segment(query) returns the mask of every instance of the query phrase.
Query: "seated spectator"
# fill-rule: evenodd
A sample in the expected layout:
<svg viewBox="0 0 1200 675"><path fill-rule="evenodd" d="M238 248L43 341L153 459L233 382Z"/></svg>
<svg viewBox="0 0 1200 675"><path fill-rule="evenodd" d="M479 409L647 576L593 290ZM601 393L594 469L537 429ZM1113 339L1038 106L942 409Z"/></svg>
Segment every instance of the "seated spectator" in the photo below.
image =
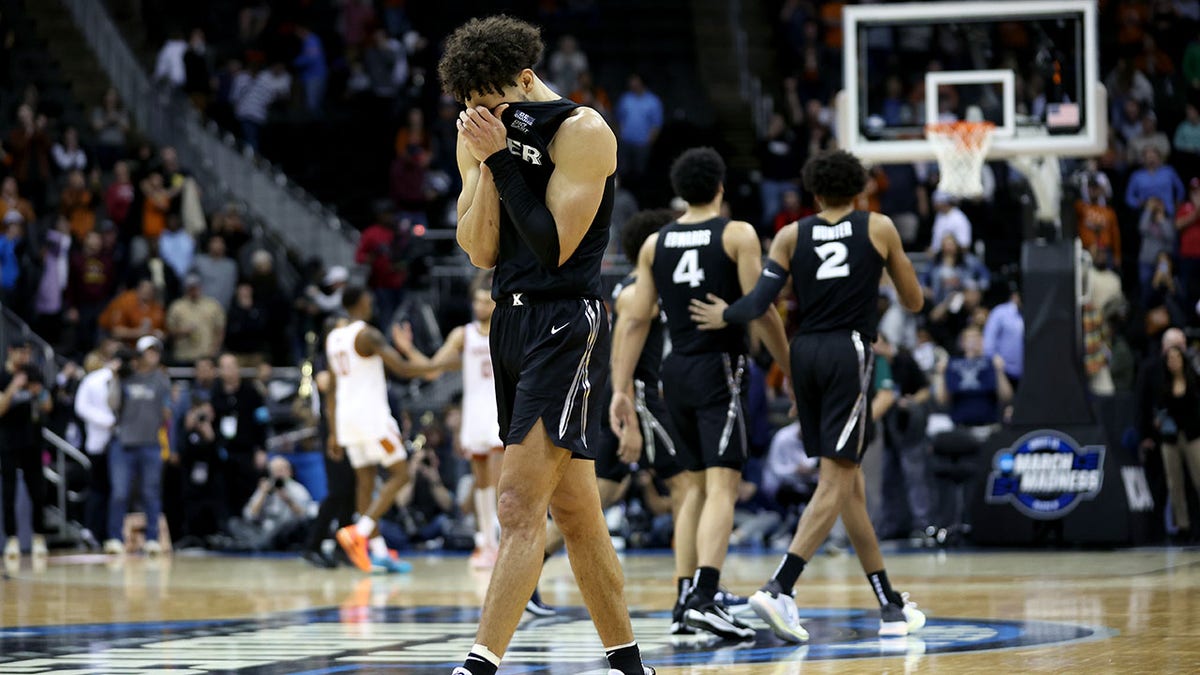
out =
<svg viewBox="0 0 1200 675"><path fill-rule="evenodd" d="M1141 211L1139 230L1142 240L1139 255L1139 280L1145 301L1152 285L1151 281L1156 273L1160 254L1165 253L1169 259L1173 257L1175 249L1176 229L1169 214L1174 209L1169 209L1159 196L1150 196Z"/></svg>
<svg viewBox="0 0 1200 675"><path fill-rule="evenodd" d="M253 287L247 282L241 282L237 287L235 300L228 313L228 323L225 338L225 348L237 357L239 364L243 366L255 366L262 362L269 347L267 318L268 310L255 301Z"/></svg>
<svg viewBox="0 0 1200 675"><path fill-rule="evenodd" d="M1176 216L1175 225L1179 233L1178 263L1180 274L1185 286L1184 291L1187 305L1194 308L1200 300L1200 177L1193 177L1189 182L1188 198L1180 206Z"/></svg>
<svg viewBox="0 0 1200 675"><path fill-rule="evenodd" d="M17 181L13 176L5 177L0 187L0 225L5 226L15 223L23 227L27 227L37 219L31 202L20 195Z"/></svg>
<svg viewBox="0 0 1200 675"><path fill-rule="evenodd" d="M175 275L181 279L187 275L193 266L195 254L195 241L191 234L183 228L182 219L178 214L169 214L166 219L166 229L158 240L158 249L162 258L171 268Z"/></svg>
<svg viewBox="0 0 1200 675"><path fill-rule="evenodd" d="M409 480L397 494L396 502L402 511L401 523L403 523L407 542L422 542L441 537L449 530L455 511L454 495L446 486L439 470L440 460L433 449L423 445L415 448L408 464ZM402 549L405 542L389 542L389 546L398 543Z"/></svg>
<svg viewBox="0 0 1200 675"><path fill-rule="evenodd" d="M611 100L606 90L601 86L596 84L590 69L579 74L575 85L571 90L569 97L574 102L591 107L607 119L611 119L612 109Z"/></svg>
<svg viewBox="0 0 1200 675"><path fill-rule="evenodd" d="M103 311L98 320L98 325L112 337L123 342L128 346L133 347L141 337L150 336L161 339L165 336L165 314L162 304L158 299L152 281L148 278L142 278L137 282L136 286L116 296Z"/></svg>
<svg viewBox="0 0 1200 675"><path fill-rule="evenodd" d="M242 250L253 238L246 226L243 216L243 208L237 203L231 202L212 216L209 232L213 235L218 235L223 237L227 255L232 258L240 258Z"/></svg>
<svg viewBox="0 0 1200 675"><path fill-rule="evenodd" d="M95 228L96 218L95 208L97 199L94 190L99 188L99 181L98 174L93 174L93 184L89 185L83 171L79 169L69 171L66 184L62 191L59 206L61 214L69 220L71 237L80 242Z"/></svg>
<svg viewBox="0 0 1200 675"><path fill-rule="evenodd" d="M376 28L363 52L363 61L364 69L370 84L371 91L376 98L389 100L395 99L407 81L409 76L408 53L403 43L392 37L382 28Z"/></svg>
<svg viewBox="0 0 1200 675"><path fill-rule="evenodd" d="M69 231L69 222L61 215L56 222L55 228L47 232L40 251L39 260L43 272L38 281L33 305L34 317L32 324L36 333L54 347L61 348L59 341L62 334L62 324L65 294L69 281L69 266L68 255L71 243Z"/></svg>
<svg viewBox="0 0 1200 675"><path fill-rule="evenodd" d="M286 550L303 541L309 510L314 503L307 489L292 477L292 466L285 458L276 456L268 464L268 476L259 479L257 488L242 510L242 517L231 522L230 529L238 549L255 551Z"/></svg>
<svg viewBox="0 0 1200 675"><path fill-rule="evenodd" d="M1148 111L1141 117L1141 133L1136 137L1129 140L1126 151L1126 161L1131 165L1136 165L1144 156L1145 150L1149 148L1155 149L1164 161L1170 156L1171 146L1168 136L1157 128L1157 117L1153 111Z"/></svg>
<svg viewBox="0 0 1200 675"><path fill-rule="evenodd" d="M1200 155L1200 108L1194 103L1187 103L1186 108L1186 117L1176 128L1173 139L1174 148L1178 152Z"/></svg>
<svg viewBox="0 0 1200 675"><path fill-rule="evenodd" d="M182 295L182 280L168 263L162 258L158 241L148 241L139 237L131 242L130 267L127 275L131 282L143 277L150 279L160 300L166 306Z"/></svg>
<svg viewBox="0 0 1200 675"><path fill-rule="evenodd" d="M105 93L102 105L93 109L91 116L91 124L95 137L97 164L104 171L112 169L117 161L123 158L127 144L127 136L130 126L129 114L123 105L115 88L110 87ZM110 212L109 217L113 217Z"/></svg>
<svg viewBox="0 0 1200 675"><path fill-rule="evenodd" d="M97 338L98 320L116 285L116 277L112 252L104 248L101 233L93 232L84 237L82 251L73 251L71 255L67 289L65 301L67 309L65 319L76 326L77 343L74 352L86 354L92 350Z"/></svg>
<svg viewBox="0 0 1200 675"><path fill-rule="evenodd" d="M990 358L998 355L1004 360L1005 372L1015 392L1023 375L1025 325L1022 313L1022 300L1019 288L1013 286L1008 301L998 305L989 313L983 328L983 344L984 356Z"/></svg>
<svg viewBox="0 0 1200 675"><path fill-rule="evenodd" d="M933 389L937 402L947 408L949 416L956 426L967 427L987 426L1000 422L1000 406L1008 403L1012 397L1012 387L1004 371L1005 365L1002 357L997 354L990 360L984 356L982 334L977 328L969 327L962 332L960 339L962 355L939 361L933 383Z"/></svg>
<svg viewBox="0 0 1200 675"><path fill-rule="evenodd" d="M782 207L773 217L773 233L777 233L785 226L800 219L812 212L811 209L806 209L801 203L800 194L797 189L788 189L783 192L782 201Z"/></svg>
<svg viewBox="0 0 1200 675"><path fill-rule="evenodd" d="M766 496L787 511L805 505L816 488L820 457L811 457L806 454L801 434L799 422L794 422L776 431L771 441L763 471L762 489Z"/></svg>
<svg viewBox="0 0 1200 675"><path fill-rule="evenodd" d="M581 74L589 70L588 56L581 50L575 37L569 34L560 37L557 49L549 56L548 65L549 82L555 91L565 95L573 91Z"/></svg>
<svg viewBox="0 0 1200 675"><path fill-rule="evenodd" d="M1162 205L1164 213L1168 216L1173 216L1176 205L1186 197L1181 179L1171 166L1163 164L1163 158L1158 149L1150 145L1143 152L1143 166L1131 175L1126 191L1126 204L1131 210L1140 211L1146 209L1152 198L1157 198Z"/></svg>
<svg viewBox="0 0 1200 675"><path fill-rule="evenodd" d="M156 172L150 174L142 181L141 188L143 196L142 229L142 236L149 240L157 240L165 229L166 219L174 193L163 185L163 176Z"/></svg>
<svg viewBox="0 0 1200 675"><path fill-rule="evenodd" d="M926 294L933 306L928 315L935 333L944 341L952 339L969 320L975 309L980 306L983 292L990 286L990 275L980 261L969 253L960 249L958 241L954 236L947 234L943 239L940 253L936 255L927 273Z"/></svg>
<svg viewBox="0 0 1200 675"><path fill-rule="evenodd" d="M195 257L193 271L200 277L205 296L214 298L228 311L232 302L238 278L238 267L236 262L227 256L226 241L222 236L213 235L208 238L206 252Z"/></svg>
<svg viewBox="0 0 1200 675"><path fill-rule="evenodd" d="M1075 207L1078 220L1078 236L1084 249L1100 248L1106 250L1117 267L1121 266L1121 246L1120 231L1116 211L1107 202L1102 184L1095 180L1088 180L1087 191L1084 197L1076 201Z"/></svg>
<svg viewBox="0 0 1200 675"><path fill-rule="evenodd" d="M1146 310L1146 331L1148 335L1155 335L1168 325L1181 326L1187 325L1192 312L1186 301L1183 282L1176 274L1174 259L1165 251L1160 251L1153 267L1152 275L1144 295L1144 302Z"/></svg>
<svg viewBox="0 0 1200 675"><path fill-rule="evenodd" d="M136 197L135 190L130 177L129 165L123 161L118 161L113 166L113 180L105 190L104 197L104 202L108 219L112 221L119 231L127 231L127 225L132 205Z"/></svg>
<svg viewBox="0 0 1200 675"><path fill-rule="evenodd" d="M217 301L203 295L200 278L195 274L186 276L184 296L170 304L166 318L167 328L172 339L174 361L179 364L193 364L198 358L215 356L224 341L226 314Z"/></svg>
<svg viewBox="0 0 1200 675"><path fill-rule="evenodd" d="M78 131L75 127L69 126L64 129L61 142L54 144L51 149L51 155L56 173L65 174L75 171L83 172L88 169L89 163L87 155L80 145Z"/></svg>
<svg viewBox="0 0 1200 675"><path fill-rule="evenodd" d="M933 194L932 199L936 214L934 218L930 254L936 254L940 252L944 241L947 235L952 235L961 249L969 250L972 243L972 224L966 216L958 207L955 199L952 195L937 189Z"/></svg>

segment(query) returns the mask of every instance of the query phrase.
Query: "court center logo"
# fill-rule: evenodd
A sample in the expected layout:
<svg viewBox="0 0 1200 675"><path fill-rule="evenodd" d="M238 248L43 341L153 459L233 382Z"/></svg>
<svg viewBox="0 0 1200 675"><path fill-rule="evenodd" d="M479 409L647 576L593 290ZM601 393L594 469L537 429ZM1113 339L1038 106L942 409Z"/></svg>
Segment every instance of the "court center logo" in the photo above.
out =
<svg viewBox="0 0 1200 675"><path fill-rule="evenodd" d="M359 606L288 612L257 619L9 628L0 628L0 673L98 672L143 675L181 670L190 673L237 673L245 675L313 675L352 672L397 675L444 675L457 665L473 644L480 610L466 607L391 607ZM710 635L667 636L670 612L632 612L632 622L646 664L659 668L707 664L777 664L764 671L782 675L799 674L807 661L899 657L915 668L927 654L1021 648L1102 639L1114 634L1110 629L1076 624L932 617L920 632L901 638L880 638L878 610L801 608L801 617L812 638L805 645L784 644L751 615L746 617L758 630L754 638L741 642L722 641ZM508 672L535 675L604 675L609 672L596 631L583 607L562 608L558 616L522 622L504 658Z"/></svg>
<svg viewBox="0 0 1200 675"><path fill-rule="evenodd" d="M1056 430L1037 430L1018 439L1011 448L1000 449L995 455L987 486L986 501L990 504L1011 503L1018 511L1034 519L1047 520L1059 518L1069 513L1083 500L1092 500L1099 494L1103 481L1103 462L1105 449L1103 445L1082 446L1069 436Z"/></svg>

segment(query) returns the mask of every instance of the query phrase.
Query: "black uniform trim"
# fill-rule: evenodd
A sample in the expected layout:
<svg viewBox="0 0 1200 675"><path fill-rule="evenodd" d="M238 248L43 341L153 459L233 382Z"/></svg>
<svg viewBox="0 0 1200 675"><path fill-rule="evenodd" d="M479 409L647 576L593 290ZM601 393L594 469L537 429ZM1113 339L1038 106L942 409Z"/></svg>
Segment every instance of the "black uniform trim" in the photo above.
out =
<svg viewBox="0 0 1200 675"><path fill-rule="evenodd" d="M864 337L855 330L796 335L791 346L793 385L803 441L808 452L823 457L860 462L869 437L871 410L871 390L874 362L874 354Z"/></svg>

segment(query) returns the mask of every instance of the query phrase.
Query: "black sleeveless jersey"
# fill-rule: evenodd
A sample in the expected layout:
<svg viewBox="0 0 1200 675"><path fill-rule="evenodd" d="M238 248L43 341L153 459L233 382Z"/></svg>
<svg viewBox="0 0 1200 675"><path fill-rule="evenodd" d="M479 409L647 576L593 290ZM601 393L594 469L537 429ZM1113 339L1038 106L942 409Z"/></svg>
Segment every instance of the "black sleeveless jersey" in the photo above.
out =
<svg viewBox="0 0 1200 675"><path fill-rule="evenodd" d="M657 389L665 342L663 327L662 315L661 310L658 316L651 320L649 332L634 372L634 379L642 381L651 388ZM612 294L613 307L612 322L614 326L618 319L615 309L618 297L621 292L636 282L636 275L630 274L615 285Z"/></svg>
<svg viewBox="0 0 1200 675"><path fill-rule="evenodd" d="M869 237L869 212L853 211L834 225L814 215L799 221L796 247L792 261L791 272L797 304L798 333L811 333L843 330L854 331L872 339L876 335L879 319L877 306L883 260Z"/></svg>
<svg viewBox="0 0 1200 675"><path fill-rule="evenodd" d="M703 299L711 293L731 303L743 296L736 264L725 252L722 242L723 232L730 220L719 217L701 222L684 224L672 222L663 227L658 234L652 272L661 300L661 306L667 317L667 326L673 350L685 354L712 353L719 352L741 354L747 351L746 332L744 326L731 326L715 331L701 331L690 318L689 304L692 299Z"/></svg>
<svg viewBox="0 0 1200 675"><path fill-rule="evenodd" d="M501 204L499 226L499 250L493 278L493 298L497 300L515 293L524 293L531 300L551 300L584 297L601 298L603 294L600 279L602 258L607 247L614 192L614 176L609 176L606 181L602 200L591 225L575 252L562 266L552 271L540 265L535 255L521 237L503 204ZM506 127L509 150L517 160L522 175L532 193L544 203L547 186L554 168L548 149L561 124L579 106L567 98L553 101L511 103L501 116Z"/></svg>

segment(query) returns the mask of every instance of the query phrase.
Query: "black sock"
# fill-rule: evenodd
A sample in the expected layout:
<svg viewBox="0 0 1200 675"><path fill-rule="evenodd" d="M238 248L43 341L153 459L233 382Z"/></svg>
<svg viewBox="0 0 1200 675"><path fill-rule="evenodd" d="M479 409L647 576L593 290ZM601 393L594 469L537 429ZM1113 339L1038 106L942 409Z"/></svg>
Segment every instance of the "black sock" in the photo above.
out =
<svg viewBox="0 0 1200 675"><path fill-rule="evenodd" d="M700 598L707 600L711 600L714 598L719 586L720 570L713 567L699 567L694 577L693 590L693 594Z"/></svg>
<svg viewBox="0 0 1200 675"><path fill-rule="evenodd" d="M692 579L688 577L679 577L677 580L677 601L683 602L692 589Z"/></svg>
<svg viewBox="0 0 1200 675"><path fill-rule="evenodd" d="M611 669L618 670L624 675L643 675L644 671L639 648L636 642L606 650L606 655Z"/></svg>
<svg viewBox="0 0 1200 675"><path fill-rule="evenodd" d="M782 562L773 575L772 579L776 581L782 593L789 595L793 594L794 585L802 573L806 564L805 559L789 552L785 556Z"/></svg>
<svg viewBox="0 0 1200 675"><path fill-rule="evenodd" d="M885 570L881 570L867 574L867 578L878 601L882 607L891 604L903 606L902 598L892 589Z"/></svg>
<svg viewBox="0 0 1200 675"><path fill-rule="evenodd" d="M499 663L499 659L487 648L477 644L471 650L463 664L463 668L473 675L496 675Z"/></svg>

